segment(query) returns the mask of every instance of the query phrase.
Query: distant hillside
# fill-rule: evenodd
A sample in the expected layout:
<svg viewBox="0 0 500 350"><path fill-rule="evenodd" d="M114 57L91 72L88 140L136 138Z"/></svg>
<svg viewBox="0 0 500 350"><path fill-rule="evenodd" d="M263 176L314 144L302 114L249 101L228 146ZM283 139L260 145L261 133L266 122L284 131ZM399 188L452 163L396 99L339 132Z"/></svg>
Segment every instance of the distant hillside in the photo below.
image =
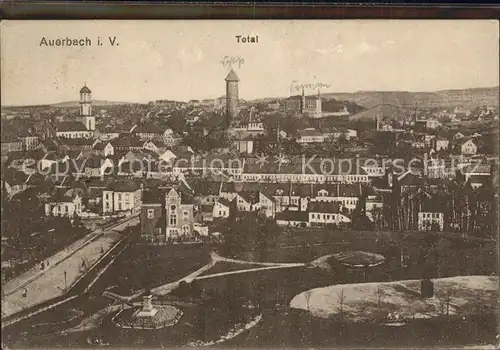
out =
<svg viewBox="0 0 500 350"><path fill-rule="evenodd" d="M370 120L374 120L378 116L382 119L389 118L395 120L400 120L404 119L405 115L410 115L412 112L412 110L408 108L403 108L399 106L387 104L382 104L372 108L362 111L349 117L349 121Z"/></svg>
<svg viewBox="0 0 500 350"><path fill-rule="evenodd" d="M333 98L339 100L345 100L352 101L367 108L371 108L380 105L390 105L404 107L410 107L417 103L418 107L423 109L437 107L451 107L458 106L466 108L474 108L478 105L498 105L499 91L499 86L488 88L477 88L457 90L445 90L433 92L384 91L358 91L354 93L326 93L321 96L325 98Z"/></svg>
<svg viewBox="0 0 500 350"><path fill-rule="evenodd" d="M103 107L115 105L134 104L138 104L134 102L109 101L105 100L93 100L91 104L95 107ZM52 104L49 106L56 107L64 108L73 107L78 107L79 105L79 101L65 101L67 102L63 102Z"/></svg>

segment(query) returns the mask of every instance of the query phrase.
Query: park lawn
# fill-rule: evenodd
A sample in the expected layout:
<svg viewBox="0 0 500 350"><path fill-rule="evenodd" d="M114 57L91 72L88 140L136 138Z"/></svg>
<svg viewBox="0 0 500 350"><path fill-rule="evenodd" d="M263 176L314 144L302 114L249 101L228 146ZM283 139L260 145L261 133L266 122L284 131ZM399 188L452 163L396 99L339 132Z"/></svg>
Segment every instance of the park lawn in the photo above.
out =
<svg viewBox="0 0 500 350"><path fill-rule="evenodd" d="M401 317L409 319L426 318L447 315L459 315L463 316L480 313L480 310L495 310L497 306L498 277L492 276L460 276L433 280L435 294L434 298L420 298L420 281L415 280L375 283L345 284L318 288L303 292L294 297L289 306L293 308L308 310L315 316L327 318L338 317L355 322L383 321L389 312L396 311ZM445 297L450 290L449 303L445 303Z"/></svg>
<svg viewBox="0 0 500 350"><path fill-rule="evenodd" d="M207 264L210 260L210 254L212 247L208 245L176 244L157 246L143 245L139 244L129 246L115 261L99 279L93 288L96 293L101 293L108 288L114 292L123 295L128 295L137 290L157 287L180 279Z"/></svg>

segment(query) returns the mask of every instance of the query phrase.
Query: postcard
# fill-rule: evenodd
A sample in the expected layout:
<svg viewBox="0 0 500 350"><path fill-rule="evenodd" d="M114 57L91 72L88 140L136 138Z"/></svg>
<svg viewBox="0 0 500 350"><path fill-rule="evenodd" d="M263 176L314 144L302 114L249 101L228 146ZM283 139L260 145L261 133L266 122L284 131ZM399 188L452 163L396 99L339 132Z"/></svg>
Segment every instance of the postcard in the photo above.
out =
<svg viewBox="0 0 500 350"><path fill-rule="evenodd" d="M498 225L499 22L484 20L207 20L132 20L32 21L10 20L1 22L2 348L147 348L207 347L286 348L439 348L498 348Z"/></svg>

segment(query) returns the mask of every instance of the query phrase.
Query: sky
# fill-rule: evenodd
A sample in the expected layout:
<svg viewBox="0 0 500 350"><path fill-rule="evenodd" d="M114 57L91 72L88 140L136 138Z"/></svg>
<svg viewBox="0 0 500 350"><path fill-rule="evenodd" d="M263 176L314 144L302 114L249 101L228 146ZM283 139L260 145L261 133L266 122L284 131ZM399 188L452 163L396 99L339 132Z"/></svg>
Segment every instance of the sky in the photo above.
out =
<svg viewBox="0 0 500 350"><path fill-rule="evenodd" d="M323 84L322 92L354 92L359 90L396 91L426 91L499 86L499 27L496 21L463 20L443 21L361 20L337 21L329 20L263 21L259 20L193 21L1 21L1 91L2 105L46 104L79 99L79 90L86 82L95 100L146 102L159 99L182 100L216 98L225 94L225 77L231 68L221 63L225 56L242 58L243 63L232 66L240 78L239 89L240 98L251 99L267 97L290 96L291 84ZM51 47L39 46L43 36L47 39L68 38L91 38L91 47ZM237 43L236 35L247 36L258 36L258 43ZM116 37L118 45L110 46L108 37ZM97 45L98 36L103 43L102 47Z"/></svg>

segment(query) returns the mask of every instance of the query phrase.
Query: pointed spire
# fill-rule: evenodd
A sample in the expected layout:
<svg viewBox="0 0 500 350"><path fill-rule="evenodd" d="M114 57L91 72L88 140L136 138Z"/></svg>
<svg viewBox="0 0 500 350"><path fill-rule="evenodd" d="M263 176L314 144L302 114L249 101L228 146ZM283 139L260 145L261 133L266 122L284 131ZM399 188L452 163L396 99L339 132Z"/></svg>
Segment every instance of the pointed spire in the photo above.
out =
<svg viewBox="0 0 500 350"><path fill-rule="evenodd" d="M305 95L304 91L304 87L302 87L302 94L303 98Z"/></svg>
<svg viewBox="0 0 500 350"><path fill-rule="evenodd" d="M318 86L317 99L320 99L320 89Z"/></svg>
<svg viewBox="0 0 500 350"><path fill-rule="evenodd" d="M237 75L236 74L232 68L231 70L228 74L225 79L225 81L237 81L235 82L239 81L239 79Z"/></svg>

